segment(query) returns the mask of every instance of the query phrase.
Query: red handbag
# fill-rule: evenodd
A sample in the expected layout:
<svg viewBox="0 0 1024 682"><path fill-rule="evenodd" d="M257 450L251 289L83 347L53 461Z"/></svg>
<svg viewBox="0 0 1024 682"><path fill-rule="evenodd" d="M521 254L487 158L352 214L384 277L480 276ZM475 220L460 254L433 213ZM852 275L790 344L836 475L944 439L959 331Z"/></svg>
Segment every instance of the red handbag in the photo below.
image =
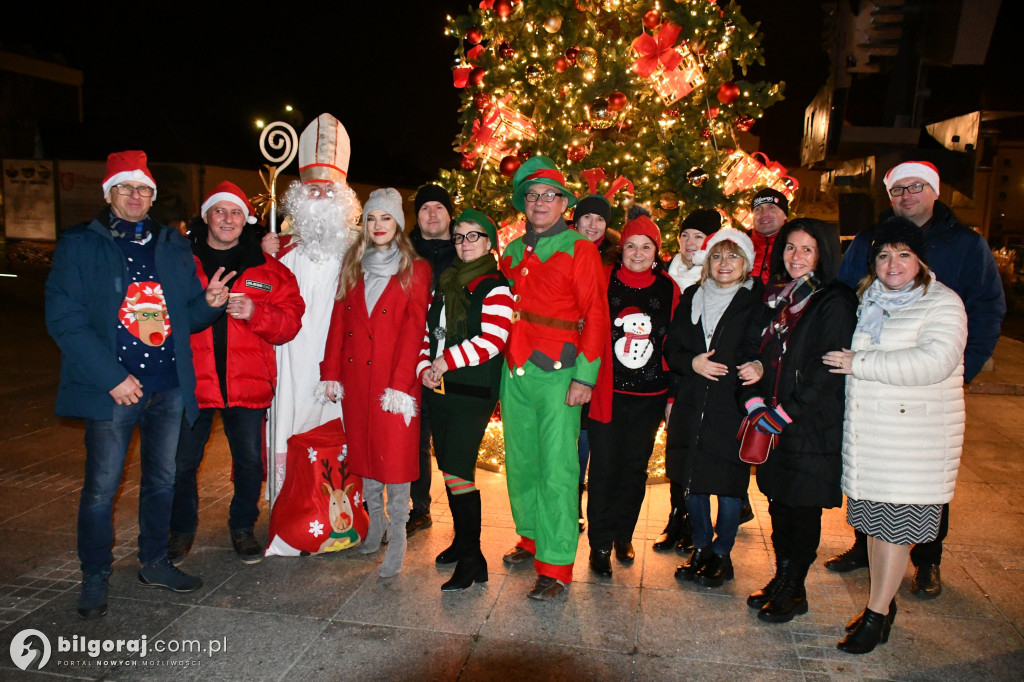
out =
<svg viewBox="0 0 1024 682"><path fill-rule="evenodd" d="M739 452L739 457L742 462L754 465L763 464L776 444L776 434L762 432L755 428L754 423L748 416L743 419L736 438L740 441Z"/></svg>

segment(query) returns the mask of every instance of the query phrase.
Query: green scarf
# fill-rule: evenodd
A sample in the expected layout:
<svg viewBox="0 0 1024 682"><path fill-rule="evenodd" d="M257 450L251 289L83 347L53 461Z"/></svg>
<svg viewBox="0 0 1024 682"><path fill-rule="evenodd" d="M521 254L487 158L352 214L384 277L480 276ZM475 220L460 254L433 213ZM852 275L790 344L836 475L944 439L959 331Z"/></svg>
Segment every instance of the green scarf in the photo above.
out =
<svg viewBox="0 0 1024 682"><path fill-rule="evenodd" d="M466 319L469 300L465 286L482 275L497 272L497 260L493 253L488 253L470 262L463 262L457 259L453 265L442 273L439 280L439 289L443 297L446 320L446 338L466 339L467 331Z"/></svg>

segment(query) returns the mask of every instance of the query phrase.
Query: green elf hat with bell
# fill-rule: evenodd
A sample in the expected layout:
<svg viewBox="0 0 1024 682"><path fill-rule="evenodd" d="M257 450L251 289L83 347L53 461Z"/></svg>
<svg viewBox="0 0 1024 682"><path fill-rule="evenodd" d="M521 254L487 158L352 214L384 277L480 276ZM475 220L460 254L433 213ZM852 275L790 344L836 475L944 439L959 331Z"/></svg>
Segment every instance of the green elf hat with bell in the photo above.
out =
<svg viewBox="0 0 1024 682"><path fill-rule="evenodd" d="M533 185L540 184L549 186L561 193L568 200L567 209L575 206L577 202L576 196L566 188L564 175L558 171L553 161L546 156L538 155L531 158L520 166L513 179L513 186L512 205L521 212L525 212L525 194Z"/></svg>
<svg viewBox="0 0 1024 682"><path fill-rule="evenodd" d="M487 234L493 248L498 248L498 241L497 234L498 230L497 226L492 219L483 212L474 208L467 208L462 211L458 217L456 224L466 222L478 225Z"/></svg>

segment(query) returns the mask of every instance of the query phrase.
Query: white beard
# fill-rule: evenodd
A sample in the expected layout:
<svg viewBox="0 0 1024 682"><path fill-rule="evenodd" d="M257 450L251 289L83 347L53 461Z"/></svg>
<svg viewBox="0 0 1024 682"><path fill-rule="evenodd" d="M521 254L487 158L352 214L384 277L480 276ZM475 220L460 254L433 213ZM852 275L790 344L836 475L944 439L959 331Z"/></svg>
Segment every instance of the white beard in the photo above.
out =
<svg viewBox="0 0 1024 682"><path fill-rule="evenodd" d="M334 188L335 194L333 198L313 198L308 195L307 187L299 182L293 182L283 198L283 209L292 218L294 233L298 239L296 249L312 261L318 263L330 260L341 260L349 245L351 234L357 229L362 209L356 193L346 184L324 183L324 188Z"/></svg>

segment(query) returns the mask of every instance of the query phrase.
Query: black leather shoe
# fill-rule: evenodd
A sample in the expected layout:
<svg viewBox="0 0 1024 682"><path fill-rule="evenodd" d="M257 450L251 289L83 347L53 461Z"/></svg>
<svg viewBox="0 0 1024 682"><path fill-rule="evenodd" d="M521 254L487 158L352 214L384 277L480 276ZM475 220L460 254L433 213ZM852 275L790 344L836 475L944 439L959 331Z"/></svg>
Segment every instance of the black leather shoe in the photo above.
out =
<svg viewBox="0 0 1024 682"><path fill-rule="evenodd" d="M509 566L514 566L534 561L534 555L525 549L517 546L507 552L502 558L503 562Z"/></svg>
<svg viewBox="0 0 1024 682"><path fill-rule="evenodd" d="M608 577L612 576L611 559L611 550L592 550L590 551L589 563L591 570L599 576Z"/></svg>
<svg viewBox="0 0 1024 682"><path fill-rule="evenodd" d="M616 558L620 563L632 564L635 558L635 552L631 541L620 542L618 541L614 541L613 546Z"/></svg>
<svg viewBox="0 0 1024 682"><path fill-rule="evenodd" d="M845 628L845 632L853 632L859 624L867 610L866 608L865 611L859 614L849 621ZM889 609L887 617L891 627L895 619L897 611L897 606L894 597L889 606Z"/></svg>
<svg viewBox="0 0 1024 682"><path fill-rule="evenodd" d="M409 519L406 524L406 532L407 538L410 537L420 530L432 526L432 519L430 514L421 512L413 511L410 515Z"/></svg>
<svg viewBox="0 0 1024 682"><path fill-rule="evenodd" d="M696 582L705 587L718 587L724 584L725 581L734 579L734 571L730 555L721 555L713 553L709 559L698 571L695 577Z"/></svg>
<svg viewBox="0 0 1024 682"><path fill-rule="evenodd" d="M537 579L533 587L527 595L529 598L541 601L549 601L554 599L564 591L565 585L553 577L540 575Z"/></svg>
<svg viewBox="0 0 1024 682"><path fill-rule="evenodd" d="M688 559L682 564L678 566L675 572L676 579L684 581L692 581L698 572L711 557L712 553L710 544L705 547L692 550Z"/></svg>
<svg viewBox="0 0 1024 682"><path fill-rule="evenodd" d="M775 594L758 612L758 618L764 622L779 623L788 622L798 615L806 614L809 608L806 596L806 592L802 582L798 585L786 582Z"/></svg>
<svg viewBox="0 0 1024 682"><path fill-rule="evenodd" d="M692 531L688 530L684 530L675 545L675 551L680 554L684 554L694 549Z"/></svg>
<svg viewBox="0 0 1024 682"><path fill-rule="evenodd" d="M856 542L853 546L842 553L827 559L824 564L825 568L833 572L840 573L845 573L858 569L868 567L868 559L866 546Z"/></svg>
<svg viewBox="0 0 1024 682"><path fill-rule="evenodd" d="M191 533L171 533L169 537L167 553L168 558L174 566L180 566L184 561L186 557L191 550L195 539L195 534Z"/></svg>
<svg viewBox="0 0 1024 682"><path fill-rule="evenodd" d="M911 586L911 592L921 598L929 599L937 597L941 594L942 590L940 568L939 564L923 564L916 567L914 576Z"/></svg>
<svg viewBox="0 0 1024 682"><path fill-rule="evenodd" d="M685 510L678 508L673 508L666 526L662 532L655 540L653 544L653 549L660 552L672 550L681 537L683 532L684 521L686 520L686 514Z"/></svg>
<svg viewBox="0 0 1024 682"><path fill-rule="evenodd" d="M747 523L755 518L749 499L749 495L744 495L740 510L739 525Z"/></svg>
<svg viewBox="0 0 1024 682"><path fill-rule="evenodd" d="M440 587L442 592L460 591L469 588L475 583L486 583L488 579L488 573L486 561L481 552L477 551L470 555L460 557L451 578Z"/></svg>
<svg viewBox="0 0 1024 682"><path fill-rule="evenodd" d="M766 586L750 594L747 599L747 605L752 608L759 609L769 602L785 581L790 570L791 564L790 559L783 557L776 557L776 573Z"/></svg>
<svg viewBox="0 0 1024 682"><path fill-rule="evenodd" d="M887 643L892 625L887 616L865 609L860 622L853 632L849 633L837 644L837 648L846 653L855 654L862 654L870 652L879 644Z"/></svg>

